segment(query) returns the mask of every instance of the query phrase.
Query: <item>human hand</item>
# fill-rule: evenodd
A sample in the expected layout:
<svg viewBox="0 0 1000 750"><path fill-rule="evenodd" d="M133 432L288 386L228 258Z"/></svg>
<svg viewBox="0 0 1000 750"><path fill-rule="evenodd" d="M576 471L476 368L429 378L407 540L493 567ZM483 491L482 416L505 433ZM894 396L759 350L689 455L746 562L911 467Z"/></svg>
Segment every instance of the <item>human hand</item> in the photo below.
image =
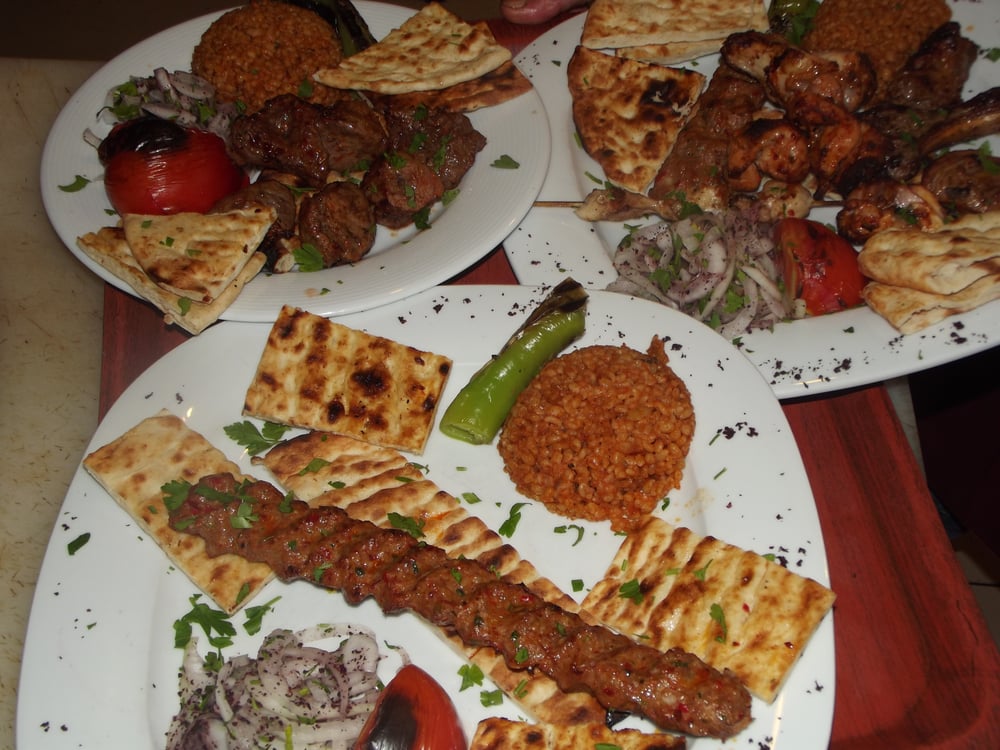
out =
<svg viewBox="0 0 1000 750"><path fill-rule="evenodd" d="M500 13L507 20L513 23L524 24L538 24L546 22L560 13L571 8L587 4L590 0L500 0Z"/></svg>

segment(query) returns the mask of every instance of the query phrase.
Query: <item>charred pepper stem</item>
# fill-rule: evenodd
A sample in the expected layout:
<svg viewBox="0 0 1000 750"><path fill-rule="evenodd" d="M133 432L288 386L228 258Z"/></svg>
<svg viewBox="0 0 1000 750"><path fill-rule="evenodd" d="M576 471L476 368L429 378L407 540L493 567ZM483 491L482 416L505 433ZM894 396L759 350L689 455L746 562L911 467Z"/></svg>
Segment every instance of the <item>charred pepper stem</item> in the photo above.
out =
<svg viewBox="0 0 1000 750"><path fill-rule="evenodd" d="M350 0L284 0L292 4L313 11L323 18L333 29L341 44L344 57L349 57L375 44L376 40L364 19Z"/></svg>
<svg viewBox="0 0 1000 750"><path fill-rule="evenodd" d="M445 410L440 423L440 430L448 436L473 444L485 444L491 442L501 427L517 398L544 365L584 332L588 295L581 285L573 279L567 279L556 286L531 314L497 354L476 373Z"/></svg>

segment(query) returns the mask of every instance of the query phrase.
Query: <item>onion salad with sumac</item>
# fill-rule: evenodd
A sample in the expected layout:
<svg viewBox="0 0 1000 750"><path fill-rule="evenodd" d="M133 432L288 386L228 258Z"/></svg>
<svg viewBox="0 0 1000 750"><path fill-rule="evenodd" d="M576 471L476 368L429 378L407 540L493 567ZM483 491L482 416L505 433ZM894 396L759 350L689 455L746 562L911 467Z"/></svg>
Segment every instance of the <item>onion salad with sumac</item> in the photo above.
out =
<svg viewBox="0 0 1000 750"><path fill-rule="evenodd" d="M168 730L166 750L182 750L193 746L207 750L289 748L298 750L351 748L376 704L381 686L376 670L381 657L374 633L360 625L320 625L297 631L278 628L265 637L255 659L247 655L235 656L213 668L199 655L194 637L187 644L180 673L180 709ZM311 644L337 638L340 646L329 651Z"/></svg>
<svg viewBox="0 0 1000 750"><path fill-rule="evenodd" d="M771 227L740 211L697 213L677 221L665 221L635 228L620 242L612 261L620 277L609 286L610 290L650 299L679 310L709 325L730 341L756 329L770 329L778 322L805 314L785 298L781 275L781 255L771 237Z"/></svg>

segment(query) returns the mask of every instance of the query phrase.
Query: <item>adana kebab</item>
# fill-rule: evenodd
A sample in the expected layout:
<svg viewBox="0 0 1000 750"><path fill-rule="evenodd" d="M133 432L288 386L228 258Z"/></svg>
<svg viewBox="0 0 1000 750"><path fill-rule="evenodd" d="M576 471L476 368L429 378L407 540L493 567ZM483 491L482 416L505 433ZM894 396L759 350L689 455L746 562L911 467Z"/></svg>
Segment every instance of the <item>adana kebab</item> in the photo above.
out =
<svg viewBox="0 0 1000 750"><path fill-rule="evenodd" d="M553 679L563 691L587 691L608 710L643 715L661 728L702 736L729 738L751 721L749 693L731 672L720 672L680 648L661 652L603 627L587 624L580 617L547 602L522 585L508 582L477 560L450 558L444 550L423 543L405 530L380 528L371 523L353 519L338 507L314 507L286 496L269 482L237 481L231 474L215 474L165 497L172 528L204 538L207 555L235 553L253 561L267 563L282 580L304 579L341 592L351 604L372 597L386 613L410 610L473 646L491 646L512 670L539 670Z"/></svg>

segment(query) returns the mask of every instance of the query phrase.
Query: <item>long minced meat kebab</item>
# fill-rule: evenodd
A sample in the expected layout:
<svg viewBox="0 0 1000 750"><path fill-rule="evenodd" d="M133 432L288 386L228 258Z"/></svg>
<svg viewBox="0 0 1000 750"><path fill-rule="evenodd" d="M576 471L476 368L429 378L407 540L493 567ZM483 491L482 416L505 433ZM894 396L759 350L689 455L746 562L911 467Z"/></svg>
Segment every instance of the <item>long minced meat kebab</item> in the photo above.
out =
<svg viewBox="0 0 1000 750"><path fill-rule="evenodd" d="M546 601L522 585L508 582L477 560L451 558L444 550L421 542L404 530L382 528L353 518L332 505L315 507L287 498L269 482L239 481L228 473L203 477L169 513L172 528L203 538L210 556L233 552L250 560L268 564L282 580L304 579L341 592L351 604L372 597L386 613L411 610L471 646L493 648L512 670L542 671L567 692L587 691L609 711L643 715L661 728L701 736L726 738L742 730L751 721L749 693L730 671L721 672L681 649L658 651L606 628L588 624L578 616ZM252 520L241 524L246 518L247 503L252 509Z"/></svg>

